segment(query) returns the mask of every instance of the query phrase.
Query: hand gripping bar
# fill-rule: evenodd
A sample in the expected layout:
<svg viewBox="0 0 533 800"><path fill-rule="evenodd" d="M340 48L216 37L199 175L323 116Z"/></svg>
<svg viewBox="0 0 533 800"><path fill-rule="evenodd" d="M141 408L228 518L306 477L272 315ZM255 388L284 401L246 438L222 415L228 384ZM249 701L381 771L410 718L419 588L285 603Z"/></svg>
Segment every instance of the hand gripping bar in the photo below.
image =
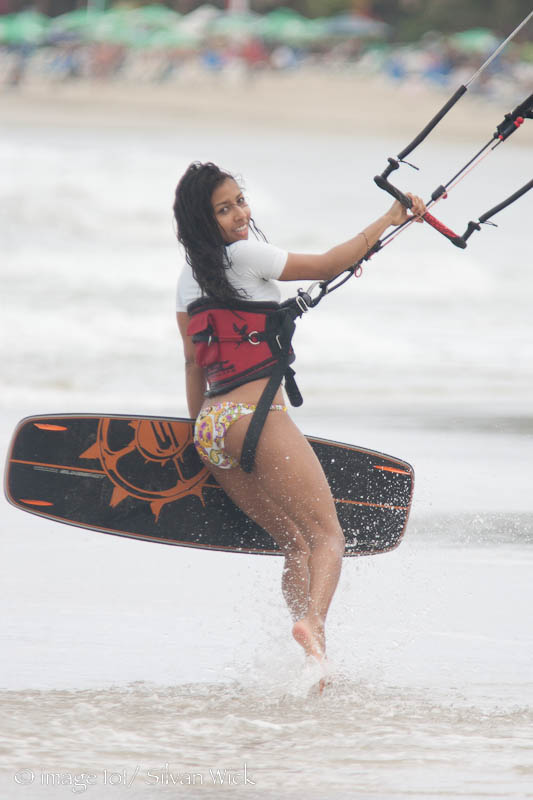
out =
<svg viewBox="0 0 533 800"><path fill-rule="evenodd" d="M424 221L444 236L456 246L461 249L465 249L467 245L463 237L459 236L440 221L428 212L421 217ZM408 209L412 208L412 200L387 180L386 174L387 169L383 175L374 176L374 181L378 187L386 191ZM396 168L391 163L395 160L389 158L390 165L389 172Z"/></svg>

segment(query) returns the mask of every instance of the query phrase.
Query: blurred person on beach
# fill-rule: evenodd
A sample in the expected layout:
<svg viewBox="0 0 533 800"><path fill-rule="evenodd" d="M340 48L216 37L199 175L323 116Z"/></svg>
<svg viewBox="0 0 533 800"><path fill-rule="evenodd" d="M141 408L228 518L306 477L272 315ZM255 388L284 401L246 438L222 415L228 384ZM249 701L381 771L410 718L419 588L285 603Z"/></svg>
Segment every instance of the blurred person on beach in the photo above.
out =
<svg viewBox="0 0 533 800"><path fill-rule="evenodd" d="M184 346L187 400L191 416L196 419L194 444L200 456L227 494L243 511L273 537L285 557L282 579L283 594L293 619L293 636L308 656L315 659L325 668L325 621L339 579L345 543L328 483L314 451L287 413L282 389L278 388L258 442L252 472L244 471L239 462L247 429L269 377L254 378L244 374L236 387L206 392L208 384L204 367L211 361L193 342L191 320L201 298L218 302L228 310L280 302L280 292L276 281L325 280L336 276L362 258L389 226L399 226L412 217L399 202L351 239L321 254L296 254L270 244L254 223L243 189L231 174L210 163L192 163L177 184L174 207L178 238L185 251L186 261L178 282L177 319ZM420 222L426 208L421 198L412 195L412 215Z"/></svg>

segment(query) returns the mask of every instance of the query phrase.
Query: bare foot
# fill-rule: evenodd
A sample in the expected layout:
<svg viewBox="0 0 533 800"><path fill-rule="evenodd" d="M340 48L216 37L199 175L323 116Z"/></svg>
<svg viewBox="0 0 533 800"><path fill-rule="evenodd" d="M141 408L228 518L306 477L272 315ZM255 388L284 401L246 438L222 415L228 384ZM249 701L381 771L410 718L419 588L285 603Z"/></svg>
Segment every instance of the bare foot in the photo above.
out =
<svg viewBox="0 0 533 800"><path fill-rule="evenodd" d="M320 679L317 683L312 686L308 693L308 696L311 697L315 696L322 695L324 691L327 687L331 685L331 679L327 677L323 677L325 678Z"/></svg>
<svg viewBox="0 0 533 800"><path fill-rule="evenodd" d="M307 656L315 659L321 663L325 658L325 654L322 642L323 638L319 631L315 630L308 618L304 617L294 624L292 631L293 637L304 650Z"/></svg>

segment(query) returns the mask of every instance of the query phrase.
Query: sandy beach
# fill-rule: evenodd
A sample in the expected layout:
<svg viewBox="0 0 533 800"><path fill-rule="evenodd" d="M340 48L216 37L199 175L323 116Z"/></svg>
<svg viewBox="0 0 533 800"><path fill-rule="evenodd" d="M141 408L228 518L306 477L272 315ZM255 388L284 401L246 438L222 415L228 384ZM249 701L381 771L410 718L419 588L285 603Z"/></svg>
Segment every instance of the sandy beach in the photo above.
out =
<svg viewBox="0 0 533 800"><path fill-rule="evenodd" d="M440 90L422 83L410 82L396 85L381 76L366 77L351 72L321 71L307 69L292 73L264 73L248 77L241 74L213 75L197 72L166 85L86 80L56 83L33 79L13 90L4 90L1 97L0 118L4 125L28 124L61 126L74 128L96 123L103 128L122 128L152 129L175 125L215 123L218 130L244 126L250 130L351 134L358 136L390 136L392 130L403 147L432 117L452 94L456 87ZM454 141L489 136L506 113L514 108L523 98L520 90L509 86L509 91L496 98L477 93L474 86L439 125L438 136ZM526 148L533 143L533 126L527 126L512 140Z"/></svg>

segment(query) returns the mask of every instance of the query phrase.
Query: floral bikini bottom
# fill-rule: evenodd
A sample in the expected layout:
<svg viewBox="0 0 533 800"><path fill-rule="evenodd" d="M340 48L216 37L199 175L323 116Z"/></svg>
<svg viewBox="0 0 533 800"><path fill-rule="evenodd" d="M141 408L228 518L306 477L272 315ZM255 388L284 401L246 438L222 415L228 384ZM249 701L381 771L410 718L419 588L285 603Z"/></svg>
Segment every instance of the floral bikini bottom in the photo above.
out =
<svg viewBox="0 0 533 800"><path fill-rule="evenodd" d="M253 414L256 409L256 405L251 403L226 401L203 408L200 412L195 423L194 442L197 451L203 461L220 468L227 469L238 467L239 463L231 456L225 452L225 437L230 425L243 416ZM286 405L270 405L270 411L287 411Z"/></svg>

